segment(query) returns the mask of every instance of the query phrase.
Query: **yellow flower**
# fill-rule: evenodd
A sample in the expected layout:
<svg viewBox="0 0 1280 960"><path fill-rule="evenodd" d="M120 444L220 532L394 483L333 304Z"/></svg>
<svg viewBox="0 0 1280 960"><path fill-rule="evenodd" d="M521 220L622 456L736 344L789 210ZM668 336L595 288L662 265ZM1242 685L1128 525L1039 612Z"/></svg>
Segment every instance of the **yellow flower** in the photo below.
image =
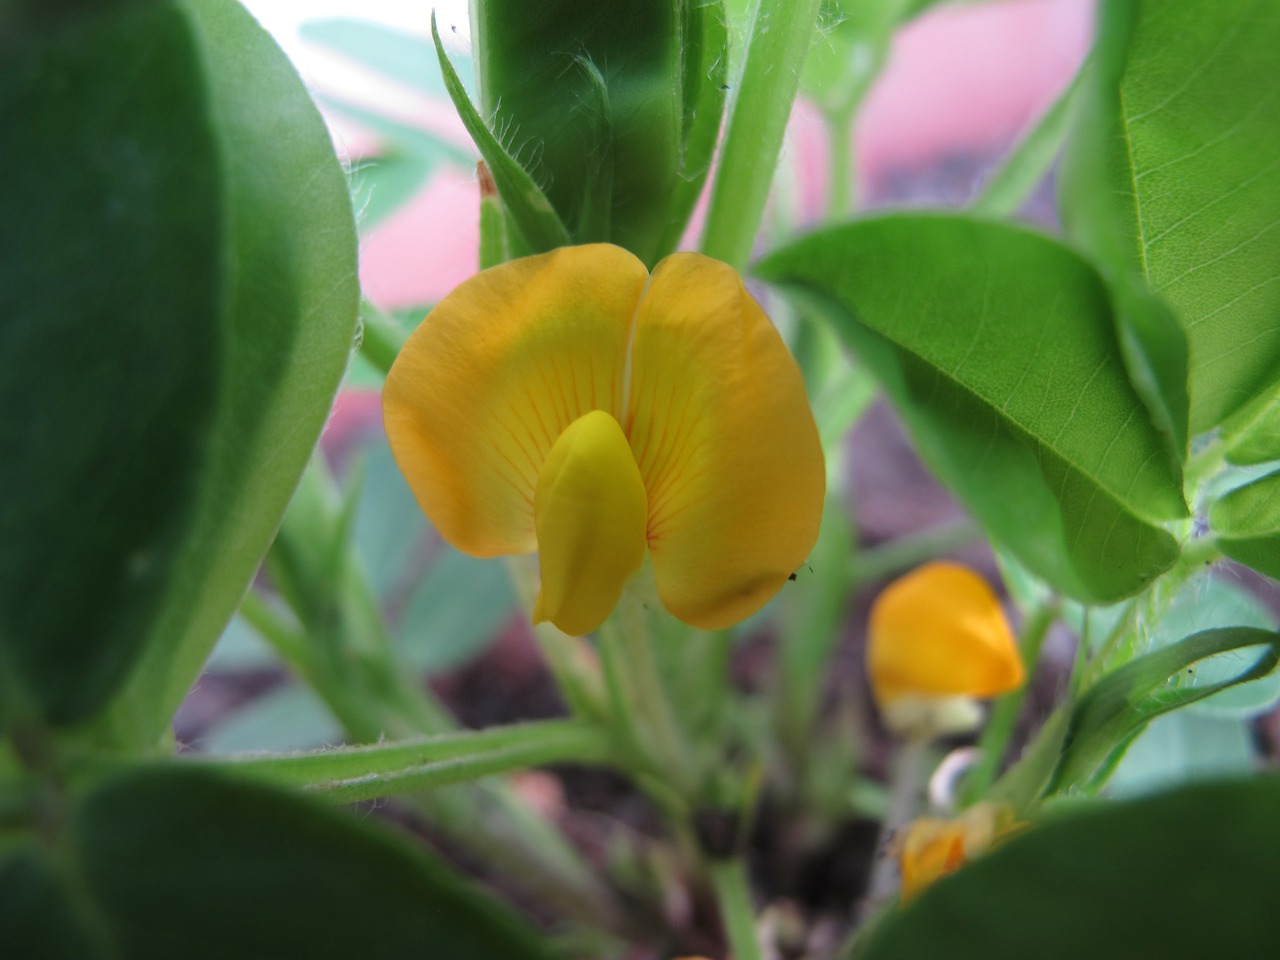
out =
<svg viewBox="0 0 1280 960"><path fill-rule="evenodd" d="M444 298L409 339L386 380L383 416L394 455L425 512L449 544L481 558L538 551L542 582L534 616L576 636L591 632L605 620L648 552L660 599L673 615L697 628L720 629L746 618L766 603L804 560L816 538L825 486L822 451L798 369L770 322L731 267L694 253L675 254L658 263L651 277L638 258L615 246L597 243L524 258L479 273Z"/></svg>
<svg viewBox="0 0 1280 960"><path fill-rule="evenodd" d="M1021 828L1008 806L982 802L972 806L955 819L918 818L906 827L897 843L902 885L902 899L905 903L939 878L958 869Z"/></svg>
<svg viewBox="0 0 1280 960"><path fill-rule="evenodd" d="M868 672L874 696L888 728L909 736L927 736L970 729L976 725L980 714L974 698L988 698L1016 688L1024 682L1024 670L1018 649L995 594L980 576L959 564L936 562L925 565L888 586L876 600L871 610L867 656Z"/></svg>

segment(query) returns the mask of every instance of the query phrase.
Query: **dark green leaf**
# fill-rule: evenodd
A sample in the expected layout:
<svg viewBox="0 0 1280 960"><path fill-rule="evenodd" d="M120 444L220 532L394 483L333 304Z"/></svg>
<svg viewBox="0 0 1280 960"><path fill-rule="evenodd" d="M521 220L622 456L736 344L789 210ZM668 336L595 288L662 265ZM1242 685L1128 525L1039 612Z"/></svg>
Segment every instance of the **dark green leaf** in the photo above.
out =
<svg viewBox="0 0 1280 960"><path fill-rule="evenodd" d="M1208 430L1273 385L1280 363L1280 230L1280 191L1275 190L1275 175L1280 159L1280 8L1271 0L1185 0L1174 5L1148 0L1118 0L1101 5L1101 31L1095 55L1095 73L1079 100L1080 112L1064 170L1064 219L1070 232L1101 261L1112 279L1140 278L1173 307L1188 337L1192 433Z"/></svg>
<svg viewBox="0 0 1280 960"><path fill-rule="evenodd" d="M6 907L15 888L36 912L17 915L17 932L38 934L54 945L70 935L63 918L79 915L93 924L95 948L63 953L81 960L147 960L305 957L309 960L435 956L457 960L547 960L554 955L524 926L389 831L313 801L201 769L168 767L136 770L115 775L79 798L72 811L68 846L77 861L66 869L76 880L58 889L50 869L29 858L17 866L29 875L11 888L13 865L0 869Z"/></svg>
<svg viewBox="0 0 1280 960"><path fill-rule="evenodd" d="M35 845L23 845L0 852L0 942L9 950L20 951L19 955L44 960L88 960L109 955L109 942L96 927L96 918L80 907L72 894L73 886Z"/></svg>
<svg viewBox="0 0 1280 960"><path fill-rule="evenodd" d="M221 368L225 220L223 171L196 39L175 3L116 4L25 35L0 54L0 128L22 156L0 183L0 386L0 687L0 714L38 713L56 722L78 722L95 712L123 681L180 574L177 559L195 524L196 478L206 459Z"/></svg>
<svg viewBox="0 0 1280 960"><path fill-rule="evenodd" d="M528 172L488 127L471 102L441 43L433 14L432 27L437 54L447 89L459 115L487 165L489 173L506 206L513 224L531 253L543 252L571 243L569 232L551 202Z"/></svg>
<svg viewBox="0 0 1280 960"><path fill-rule="evenodd" d="M1152 798L1102 806L1043 823L925 890L916 902L884 919L859 960L992 960L996 958L1034 957L1038 960L1078 960L1089 957L1141 960L1251 960L1271 954L1280 937L1280 924L1273 906L1273 880L1280 857L1280 781L1273 777L1190 787Z"/></svg>
<svg viewBox="0 0 1280 960"><path fill-rule="evenodd" d="M756 271L824 310L883 383L930 465L998 539L1032 570L1069 595L1089 602L1108 602L1139 591L1177 558L1176 542L1157 522L1185 515L1178 476L1162 438L1127 379L1104 282L1081 258L1051 239L1006 225L952 216L900 215L869 220L812 234L766 259Z"/></svg>
<svg viewBox="0 0 1280 960"><path fill-rule="evenodd" d="M202 473L195 526L186 540L140 676L120 706L126 711L142 710L140 737L159 736L237 605L267 547L324 424L353 343L359 295L355 228L346 182L324 124L290 62L257 23L235 0L191 0L183 4L209 75L212 118L223 148L228 223L222 280L222 373L212 447Z"/></svg>
<svg viewBox="0 0 1280 960"><path fill-rule="evenodd" d="M1212 527L1220 534L1219 546L1226 555L1276 579L1280 579L1280 470L1231 491L1213 505L1210 516Z"/></svg>

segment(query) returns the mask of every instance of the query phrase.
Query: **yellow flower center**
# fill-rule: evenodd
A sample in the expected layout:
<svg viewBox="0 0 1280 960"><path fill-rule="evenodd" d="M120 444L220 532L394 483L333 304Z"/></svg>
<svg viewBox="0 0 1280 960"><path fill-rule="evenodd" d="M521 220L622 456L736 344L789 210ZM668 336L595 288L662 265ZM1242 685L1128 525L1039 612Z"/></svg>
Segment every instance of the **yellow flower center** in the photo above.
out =
<svg viewBox="0 0 1280 960"><path fill-rule="evenodd" d="M605 411L594 410L574 420L557 438L538 476L534 500L535 525L543 584L534 609L534 622L550 621L567 634L586 635L602 624L616 604L627 581L640 567L646 550L647 500L646 488L628 442L618 422Z"/></svg>

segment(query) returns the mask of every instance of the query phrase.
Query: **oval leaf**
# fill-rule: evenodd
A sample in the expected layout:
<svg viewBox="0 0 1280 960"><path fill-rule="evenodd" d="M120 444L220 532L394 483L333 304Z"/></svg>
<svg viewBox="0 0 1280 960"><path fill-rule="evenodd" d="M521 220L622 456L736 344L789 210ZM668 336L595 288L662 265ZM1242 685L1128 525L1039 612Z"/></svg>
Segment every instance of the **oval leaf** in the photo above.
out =
<svg viewBox="0 0 1280 960"><path fill-rule="evenodd" d="M1047 237L997 223L940 215L900 215L869 220L813 234L769 257L756 272L816 301L879 377L932 468L994 534L1032 570L1069 595L1090 602L1108 602L1136 592L1175 561L1177 544L1156 522L1185 515L1178 470L1126 375L1104 282L1081 258Z"/></svg>
<svg viewBox="0 0 1280 960"><path fill-rule="evenodd" d="M235 0L188 0L184 5L209 73L211 117L224 148L228 234L225 239L221 321L223 362L211 448L198 488L197 512L152 634L147 657L120 707L137 717L139 739L160 736L236 607L266 549L322 429L353 345L359 298L356 233L346 181L325 126L292 65L258 23Z"/></svg>
<svg viewBox="0 0 1280 960"><path fill-rule="evenodd" d="M1280 779L1268 778L1195 786L1146 799L1098 807L1037 826L924 891L909 908L890 914L875 932L860 960L917 960L934 957L963 960L1022 957L1050 960L1109 957L1131 960L1252 960L1271 951L1280 933L1272 896L1276 862L1280 861Z"/></svg>
<svg viewBox="0 0 1280 960"><path fill-rule="evenodd" d="M95 712L125 679L177 575L177 559L194 523L197 472L208 455L209 432L221 371L224 212L221 162L197 43L176 3L100 4L94 14L67 15L58 23L6 37L0 65L0 130L23 158L0 182L0 303L0 648L0 713L40 715L56 723L78 722Z"/></svg>
<svg viewBox="0 0 1280 960"><path fill-rule="evenodd" d="M203 770L168 766L117 773L77 800L70 816L69 850L75 850L74 862L43 862L29 856L0 865L0 904L20 895L32 912L13 917L0 907L0 934L13 931L46 938L38 943L79 945L79 952L64 954L90 960L127 956L131 960L224 960L229 957L306 957L315 960L401 960L406 957L436 956L453 960L550 960L554 955L528 928L390 831L302 797Z"/></svg>

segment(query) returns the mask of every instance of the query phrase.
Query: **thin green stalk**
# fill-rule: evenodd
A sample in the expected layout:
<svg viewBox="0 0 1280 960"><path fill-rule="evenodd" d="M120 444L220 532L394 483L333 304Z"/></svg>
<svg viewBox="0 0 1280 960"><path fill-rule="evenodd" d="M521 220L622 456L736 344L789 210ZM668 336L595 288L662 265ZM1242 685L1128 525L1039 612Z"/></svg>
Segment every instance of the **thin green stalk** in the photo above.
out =
<svg viewBox="0 0 1280 960"><path fill-rule="evenodd" d="M891 762L889 790L890 798L889 813L881 825L880 838L876 845L877 850L883 849L888 839L917 815L924 790L930 751L928 741L919 737L905 740ZM898 891L899 883L897 865L891 857L883 856L876 859L868 889L868 899L873 904L888 898Z"/></svg>
<svg viewBox="0 0 1280 960"><path fill-rule="evenodd" d="M984 185L981 191L970 204L970 212L983 216L1001 218L1014 214L1048 172L1066 139L1070 127L1071 105L1088 64L1078 72L1066 89L1045 112Z"/></svg>
<svg viewBox="0 0 1280 960"><path fill-rule="evenodd" d="M701 247L703 252L741 270L750 258L753 242L759 228L803 66L815 34L821 0L756 0L744 65L739 78L712 191Z"/></svg>
<svg viewBox="0 0 1280 960"><path fill-rule="evenodd" d="M691 801L696 792L697 775L662 681L652 647L653 639L648 629L645 601L647 578L640 577L626 588L614 614L599 633L600 649L606 663L606 672L615 691L615 707L620 715L616 719L632 739L632 744L638 756L644 759L652 772L661 774L678 794Z"/></svg>
<svg viewBox="0 0 1280 960"><path fill-rule="evenodd" d="M709 873L728 940L732 960L763 960L764 954L756 929L756 918L745 864L740 856L710 861Z"/></svg>
<svg viewBox="0 0 1280 960"><path fill-rule="evenodd" d="M369 777L391 776L434 764L512 752L564 752L579 748L594 756L604 735L601 731L575 721L552 720L502 726L476 731L461 731L394 742L358 745L277 755L250 755L219 758L217 763L288 786L316 788L331 783Z"/></svg>
<svg viewBox="0 0 1280 960"><path fill-rule="evenodd" d="M878 547L856 552L851 555L851 579L854 588L902 572L978 541L982 538L982 529L973 521L968 518L893 540Z"/></svg>
<svg viewBox="0 0 1280 960"><path fill-rule="evenodd" d="M827 114L825 118L828 141L828 197L826 219L830 222L840 222L849 217L854 210L855 166L853 151L853 122L857 110L852 109L836 114Z"/></svg>
<svg viewBox="0 0 1280 960"><path fill-rule="evenodd" d="M389 316L367 300L362 299L359 312L362 335L360 342L360 353L384 375L389 372L407 336L404 330Z"/></svg>
<svg viewBox="0 0 1280 960"><path fill-rule="evenodd" d="M609 713L604 678L591 650L581 639L567 635L548 622L534 625L533 630L539 649L557 687L574 716L599 721L607 720ZM538 576L534 561L531 557L515 556L508 559L508 572L523 610L529 615L534 607L538 586Z"/></svg>
<svg viewBox="0 0 1280 960"><path fill-rule="evenodd" d="M1059 606L1055 599L1036 608L1025 623L1019 645L1023 661L1028 671L1027 681L1019 688L1000 697L996 702L978 743L979 758L966 775L961 792L961 805L967 807L985 795L995 779L1005 755L1023 702L1046 636L1059 615Z"/></svg>

